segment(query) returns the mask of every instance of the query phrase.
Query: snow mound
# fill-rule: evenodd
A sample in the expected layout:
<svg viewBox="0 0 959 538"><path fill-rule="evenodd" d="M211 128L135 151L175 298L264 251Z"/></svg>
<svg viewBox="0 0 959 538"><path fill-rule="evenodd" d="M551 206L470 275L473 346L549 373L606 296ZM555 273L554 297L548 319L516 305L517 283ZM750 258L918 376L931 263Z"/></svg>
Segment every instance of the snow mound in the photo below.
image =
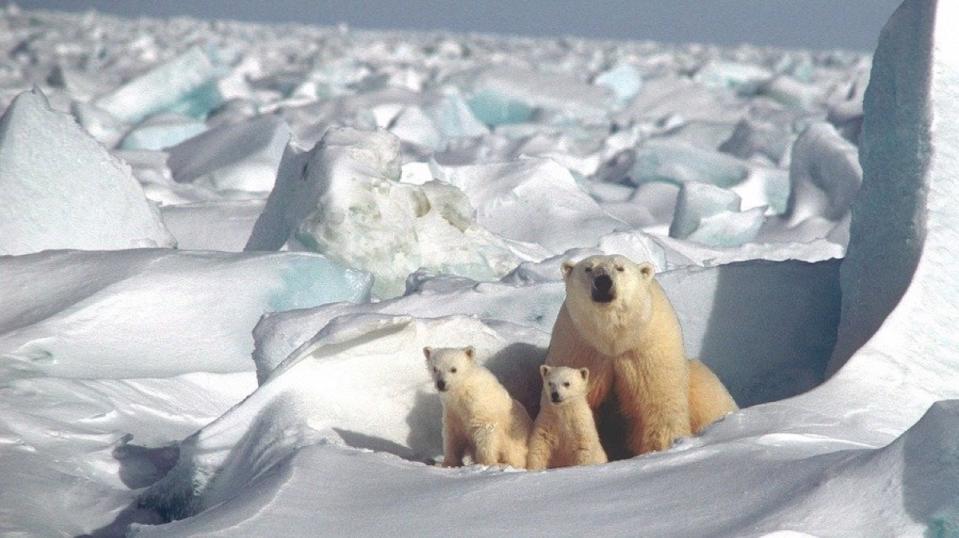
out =
<svg viewBox="0 0 959 538"><path fill-rule="evenodd" d="M109 249L174 246L174 239L164 227L155 209L147 202L142 189L133 177L128 166L111 155L79 127L70 116L52 110L40 92L27 92L19 94L0 119L0 191L4 192L0 206L0 254L23 254L56 248Z"/></svg>
<svg viewBox="0 0 959 538"><path fill-rule="evenodd" d="M529 256L519 258L510 244L476 224L469 201L459 189L443 182L434 181L421 185L400 183L399 140L385 131L366 132L348 128L330 130L311 152L301 154L291 147L284 156L277 182L246 246L246 250L275 250L285 245L290 249L320 252L346 264L369 271L375 276L373 292L380 297L401 295L404 290L407 276L419 268L483 280L492 280L504 275Z"/></svg>
<svg viewBox="0 0 959 538"><path fill-rule="evenodd" d="M626 228L626 224L606 213L578 184L568 169L549 159L529 158L507 163L449 167L444 167L436 174L465 192L476 211L477 222L491 231L508 239L541 245L556 255L572 248L596 245L596 238L620 228Z"/></svg>
<svg viewBox="0 0 959 538"><path fill-rule="evenodd" d="M215 190L235 190L266 193L272 190L283 153L291 137L290 129L283 120L275 116L261 116L243 122L220 126L169 149L169 158L167 163L176 182L189 182Z"/></svg>
<svg viewBox="0 0 959 538"><path fill-rule="evenodd" d="M102 378L167 376L189 371L230 372L251 370L252 329L263 313L315 306L329 302L367 300L371 282L368 274L345 268L316 254L236 254L149 249L109 252L60 251L13 257L0 257L0 290L5 301L0 317L0 354L5 358L4 370L65 377Z"/></svg>
<svg viewBox="0 0 959 538"><path fill-rule="evenodd" d="M394 453L405 458L425 460L442 453L440 403L422 359L423 346L475 346L481 363L491 369L514 396L531 407L540 396L535 367L543 361L548 334L499 322L495 327L473 319L460 317L419 320L406 316L368 315L343 319L321 331L298 353L289 357L272 372L259 389L219 419L180 444L180 458L175 468L141 497L141 505L157 510L165 517L178 520L229 499L304 445L326 442Z"/></svg>

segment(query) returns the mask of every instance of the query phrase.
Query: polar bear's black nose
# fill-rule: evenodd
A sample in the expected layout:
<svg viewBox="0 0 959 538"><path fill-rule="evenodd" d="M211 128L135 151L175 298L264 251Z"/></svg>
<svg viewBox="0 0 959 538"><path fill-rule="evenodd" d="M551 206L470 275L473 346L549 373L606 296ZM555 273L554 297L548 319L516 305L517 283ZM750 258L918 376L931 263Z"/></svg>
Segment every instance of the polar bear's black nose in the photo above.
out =
<svg viewBox="0 0 959 538"><path fill-rule="evenodd" d="M436 386L439 391L445 391L446 389L446 385L445 381L441 380L437 380L436 382Z"/></svg>
<svg viewBox="0 0 959 538"><path fill-rule="evenodd" d="M593 282L593 286L599 291L603 292L607 292L613 287L613 282L610 276L606 275L600 275L595 278Z"/></svg>
<svg viewBox="0 0 959 538"><path fill-rule="evenodd" d="M613 290L613 281L611 277L603 271L593 277L591 294L592 298L595 302L605 303L609 303L615 298L615 294Z"/></svg>

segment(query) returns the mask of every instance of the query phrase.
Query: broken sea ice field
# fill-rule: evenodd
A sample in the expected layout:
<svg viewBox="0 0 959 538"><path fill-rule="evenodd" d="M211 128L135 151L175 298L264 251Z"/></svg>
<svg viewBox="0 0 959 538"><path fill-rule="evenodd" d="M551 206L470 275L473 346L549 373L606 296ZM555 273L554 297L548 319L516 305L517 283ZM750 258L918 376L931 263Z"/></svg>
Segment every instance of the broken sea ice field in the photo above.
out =
<svg viewBox="0 0 959 538"><path fill-rule="evenodd" d="M37 536L491 535L959 536L959 351L956 262L959 257L959 98L959 41L953 36L959 6L946 2L907 0L886 24L874 54L403 32L80 15L4 8L0 25L0 330L0 534ZM538 373L564 293L559 264L600 252L652 263L680 318L688 353L711 365L743 409L668 451L596 466L537 472L469 466L450 470L431 465L442 452L439 401L422 362L422 346L476 346L478 357L515 397L532 408L539 396Z"/></svg>

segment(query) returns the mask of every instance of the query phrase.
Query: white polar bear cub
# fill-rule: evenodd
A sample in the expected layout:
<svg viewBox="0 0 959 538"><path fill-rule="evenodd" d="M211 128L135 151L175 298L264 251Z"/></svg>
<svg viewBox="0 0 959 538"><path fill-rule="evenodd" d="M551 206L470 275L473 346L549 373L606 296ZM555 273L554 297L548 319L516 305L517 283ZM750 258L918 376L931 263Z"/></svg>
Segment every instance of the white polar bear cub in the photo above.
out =
<svg viewBox="0 0 959 538"><path fill-rule="evenodd" d="M518 468L526 468L527 442L531 426L531 419L522 404L513 399L492 373L481 365L476 364L474 347L463 348L423 348L428 367L443 404L443 417L444 467L462 466L464 455L469 454L474 463L486 465L508 465Z"/></svg>
<svg viewBox="0 0 959 538"><path fill-rule="evenodd" d="M600 442L593 414L586 397L588 390L589 370L585 368L551 367L541 364L540 371L543 381L543 387L540 411L535 421L529 442L527 468L533 470L578 465L601 464L609 460Z"/></svg>

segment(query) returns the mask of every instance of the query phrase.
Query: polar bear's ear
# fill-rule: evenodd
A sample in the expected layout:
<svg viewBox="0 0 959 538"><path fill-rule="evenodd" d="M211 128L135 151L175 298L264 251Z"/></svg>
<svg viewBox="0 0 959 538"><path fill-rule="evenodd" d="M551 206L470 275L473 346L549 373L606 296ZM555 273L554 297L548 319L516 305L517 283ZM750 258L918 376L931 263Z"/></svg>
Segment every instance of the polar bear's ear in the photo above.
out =
<svg viewBox="0 0 959 538"><path fill-rule="evenodd" d="M653 265L647 262L645 262L641 264L640 263L639 268L640 274L648 281L652 279L655 274L655 269Z"/></svg>
<svg viewBox="0 0 959 538"><path fill-rule="evenodd" d="M540 365L539 369L540 371L541 377L545 378L548 374L550 370L549 366L542 364L544 365Z"/></svg>
<svg viewBox="0 0 959 538"><path fill-rule="evenodd" d="M472 346L467 346L464 350L465 353L468 358L472 360L475 358L475 348Z"/></svg>
<svg viewBox="0 0 959 538"><path fill-rule="evenodd" d="M564 279L568 277L574 269L575 265L572 261L567 260L562 263L561 268L563 275Z"/></svg>
<svg viewBox="0 0 959 538"><path fill-rule="evenodd" d="M431 347L427 346L422 349L424 355L427 360L429 360L433 351Z"/></svg>
<svg viewBox="0 0 959 538"><path fill-rule="evenodd" d="M579 372L581 376L584 381L588 381L589 375L589 369L584 367L579 369Z"/></svg>

